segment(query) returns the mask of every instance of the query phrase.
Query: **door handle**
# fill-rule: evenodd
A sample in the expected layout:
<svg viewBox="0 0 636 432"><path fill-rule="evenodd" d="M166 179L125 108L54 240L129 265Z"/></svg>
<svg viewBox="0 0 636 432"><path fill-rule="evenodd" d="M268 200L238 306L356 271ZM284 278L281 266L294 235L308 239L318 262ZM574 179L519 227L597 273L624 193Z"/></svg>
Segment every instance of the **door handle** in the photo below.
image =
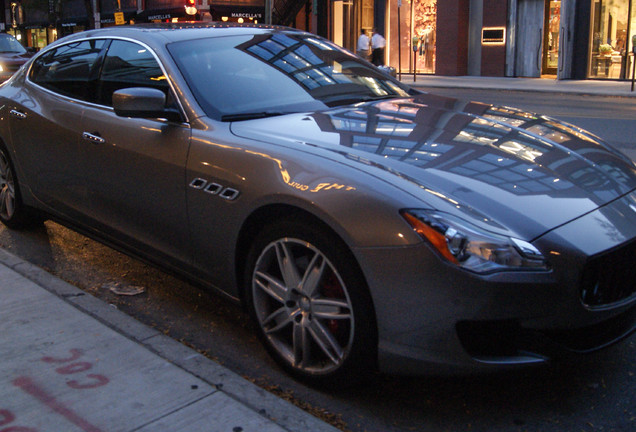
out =
<svg viewBox="0 0 636 432"><path fill-rule="evenodd" d="M27 114L22 112L18 110L12 109L14 110L10 110L10 114L20 119L25 119L27 118Z"/></svg>
<svg viewBox="0 0 636 432"><path fill-rule="evenodd" d="M83 139L93 143L96 144L102 144L106 142L103 138L98 135L99 134L93 133L83 132L82 137Z"/></svg>

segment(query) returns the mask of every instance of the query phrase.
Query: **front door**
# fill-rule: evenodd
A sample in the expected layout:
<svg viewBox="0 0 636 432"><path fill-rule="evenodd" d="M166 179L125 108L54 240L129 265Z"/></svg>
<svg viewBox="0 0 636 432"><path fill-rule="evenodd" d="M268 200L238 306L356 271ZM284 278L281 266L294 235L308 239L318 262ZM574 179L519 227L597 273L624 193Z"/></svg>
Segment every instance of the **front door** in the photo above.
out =
<svg viewBox="0 0 636 432"><path fill-rule="evenodd" d="M84 176L87 180L92 217L95 225L110 237L125 242L143 254L149 245L154 259L167 263L179 260L189 262L189 237L185 193L185 168L190 138L190 125L158 119L125 118L117 116L111 108L113 91L133 87L151 87L159 89L172 96L165 74L148 48L130 41L112 40L105 58L98 86L97 105L85 109L82 125L83 134L80 142L83 156Z"/></svg>

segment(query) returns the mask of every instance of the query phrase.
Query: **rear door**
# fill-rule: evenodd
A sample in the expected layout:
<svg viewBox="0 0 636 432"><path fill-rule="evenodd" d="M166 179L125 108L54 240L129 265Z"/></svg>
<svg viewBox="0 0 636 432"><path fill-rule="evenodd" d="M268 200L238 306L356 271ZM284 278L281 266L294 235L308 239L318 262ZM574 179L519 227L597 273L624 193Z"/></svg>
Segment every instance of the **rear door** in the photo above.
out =
<svg viewBox="0 0 636 432"><path fill-rule="evenodd" d="M86 106L84 102L93 92L97 67L105 45L104 39L69 43L57 48L38 58L33 65L28 79L9 111L10 124L15 145L31 183L35 195L42 201L57 211L76 218L88 210L87 185L81 174L82 168L79 144L81 132L80 121Z"/></svg>

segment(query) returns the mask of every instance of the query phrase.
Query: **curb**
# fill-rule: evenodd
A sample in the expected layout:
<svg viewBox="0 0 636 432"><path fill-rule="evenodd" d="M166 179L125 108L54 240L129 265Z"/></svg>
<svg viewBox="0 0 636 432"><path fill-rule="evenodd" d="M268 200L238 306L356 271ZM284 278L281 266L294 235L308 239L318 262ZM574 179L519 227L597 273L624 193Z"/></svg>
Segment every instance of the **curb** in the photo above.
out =
<svg viewBox="0 0 636 432"><path fill-rule="evenodd" d="M501 78L479 77L453 77L431 76L417 76L414 83L413 77L403 74L401 82L415 88L443 88L447 89L458 88L480 90L529 92L535 92L555 94L572 94L582 96L597 96L631 98L636 98L636 91L631 92L631 82L621 81L604 82L597 80L556 80L541 78Z"/></svg>

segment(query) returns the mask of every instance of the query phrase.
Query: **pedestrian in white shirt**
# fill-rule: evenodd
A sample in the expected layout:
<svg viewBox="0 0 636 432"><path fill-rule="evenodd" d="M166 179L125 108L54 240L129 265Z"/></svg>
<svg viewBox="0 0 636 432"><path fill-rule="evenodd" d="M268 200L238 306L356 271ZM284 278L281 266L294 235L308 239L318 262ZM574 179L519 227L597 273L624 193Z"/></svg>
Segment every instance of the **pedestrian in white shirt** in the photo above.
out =
<svg viewBox="0 0 636 432"><path fill-rule="evenodd" d="M371 60L374 65L379 66L384 65L385 61L384 60L384 49L386 45L386 39L374 29L371 41L372 53L372 60Z"/></svg>
<svg viewBox="0 0 636 432"><path fill-rule="evenodd" d="M370 41L364 29L361 29L361 33L358 39L357 44L357 55L365 60L369 60L369 55Z"/></svg>

